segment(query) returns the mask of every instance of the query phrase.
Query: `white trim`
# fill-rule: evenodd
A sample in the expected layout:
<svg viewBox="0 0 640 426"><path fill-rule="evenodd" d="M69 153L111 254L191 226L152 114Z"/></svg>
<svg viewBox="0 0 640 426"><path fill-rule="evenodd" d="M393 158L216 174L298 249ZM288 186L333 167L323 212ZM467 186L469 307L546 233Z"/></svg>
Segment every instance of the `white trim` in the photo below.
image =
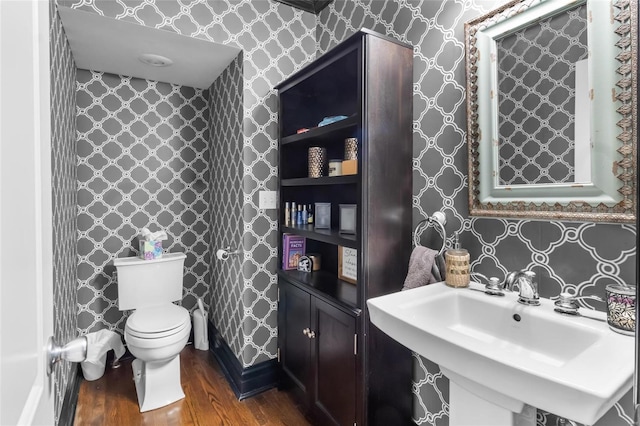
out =
<svg viewBox="0 0 640 426"><path fill-rule="evenodd" d="M53 378L47 377L44 351L46 340L53 332L53 292L51 158L50 82L49 53L49 0L0 1L2 28L2 78L0 86L4 89L0 103L4 104L0 118L2 125L1 157L2 211L0 226L4 248L0 262L3 266L0 287L0 309L4 310L3 337L4 344L0 349L4 385L0 396L1 420L23 425L55 423L53 396L54 391ZM18 318L21 324L20 329L6 323L8 318Z"/></svg>

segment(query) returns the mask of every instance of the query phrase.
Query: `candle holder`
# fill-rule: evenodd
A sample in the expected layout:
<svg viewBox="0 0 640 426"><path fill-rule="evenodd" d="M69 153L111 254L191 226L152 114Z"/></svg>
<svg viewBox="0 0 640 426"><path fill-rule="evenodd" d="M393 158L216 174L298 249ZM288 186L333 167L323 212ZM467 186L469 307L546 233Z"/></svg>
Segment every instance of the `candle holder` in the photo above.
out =
<svg viewBox="0 0 640 426"><path fill-rule="evenodd" d="M636 300L635 289L631 287L618 284L609 284L605 288L607 299L607 321L610 328L616 332L627 335L635 335L636 313Z"/></svg>
<svg viewBox="0 0 640 426"><path fill-rule="evenodd" d="M357 138L348 138L346 139L345 140L345 148L344 159L347 160L357 160L358 152L358 142Z"/></svg>
<svg viewBox="0 0 640 426"><path fill-rule="evenodd" d="M327 153L325 148L321 147L310 147L308 150L308 173L310 178L318 178L323 176L327 163Z"/></svg>

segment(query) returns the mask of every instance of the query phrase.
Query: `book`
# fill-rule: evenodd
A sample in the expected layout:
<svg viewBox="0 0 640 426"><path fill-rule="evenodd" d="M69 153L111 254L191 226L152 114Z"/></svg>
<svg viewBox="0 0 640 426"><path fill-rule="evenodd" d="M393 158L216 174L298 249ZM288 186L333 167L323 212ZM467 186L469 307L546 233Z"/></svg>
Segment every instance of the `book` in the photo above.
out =
<svg viewBox="0 0 640 426"><path fill-rule="evenodd" d="M283 236L283 248L282 269L285 270L297 269L299 258L305 254L306 241L304 237L297 235L285 233Z"/></svg>

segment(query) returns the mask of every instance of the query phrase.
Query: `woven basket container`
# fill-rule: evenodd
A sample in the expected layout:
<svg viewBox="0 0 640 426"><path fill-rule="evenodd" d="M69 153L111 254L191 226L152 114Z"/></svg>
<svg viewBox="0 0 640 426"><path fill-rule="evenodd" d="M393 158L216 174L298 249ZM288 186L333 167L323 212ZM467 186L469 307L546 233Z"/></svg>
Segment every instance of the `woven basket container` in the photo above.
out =
<svg viewBox="0 0 640 426"><path fill-rule="evenodd" d="M448 285L452 287L468 287L470 282L470 257L468 251L463 249L456 249L452 250L448 250L445 254L446 273L445 282Z"/></svg>

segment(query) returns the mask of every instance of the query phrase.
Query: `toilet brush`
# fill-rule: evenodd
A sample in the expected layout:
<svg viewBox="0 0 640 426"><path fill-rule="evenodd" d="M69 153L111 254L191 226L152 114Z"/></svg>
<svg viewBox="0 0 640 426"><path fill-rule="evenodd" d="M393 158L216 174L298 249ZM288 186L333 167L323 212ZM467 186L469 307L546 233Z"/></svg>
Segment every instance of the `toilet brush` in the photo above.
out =
<svg viewBox="0 0 640 426"><path fill-rule="evenodd" d="M203 350L209 350L207 323L207 315L204 309L202 300L199 297L197 301L199 308L200 309L196 309L193 314L194 322L194 345L196 349Z"/></svg>

